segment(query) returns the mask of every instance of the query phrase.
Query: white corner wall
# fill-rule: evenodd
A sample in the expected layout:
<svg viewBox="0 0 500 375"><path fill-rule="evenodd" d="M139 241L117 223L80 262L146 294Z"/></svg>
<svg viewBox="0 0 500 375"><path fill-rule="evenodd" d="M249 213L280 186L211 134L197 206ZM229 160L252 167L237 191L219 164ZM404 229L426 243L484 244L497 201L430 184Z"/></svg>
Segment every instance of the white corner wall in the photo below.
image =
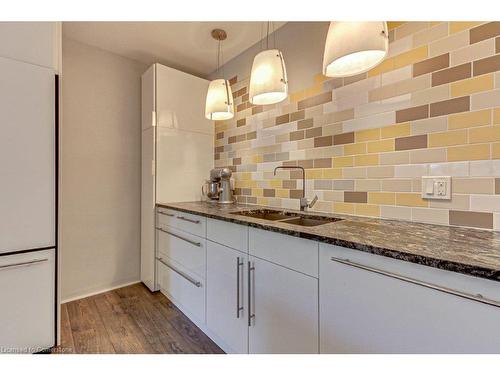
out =
<svg viewBox="0 0 500 375"><path fill-rule="evenodd" d="M141 178L141 75L148 67L135 61L68 39L63 39L62 111L60 161L60 214L61 298L63 302L140 280L140 200Z"/></svg>

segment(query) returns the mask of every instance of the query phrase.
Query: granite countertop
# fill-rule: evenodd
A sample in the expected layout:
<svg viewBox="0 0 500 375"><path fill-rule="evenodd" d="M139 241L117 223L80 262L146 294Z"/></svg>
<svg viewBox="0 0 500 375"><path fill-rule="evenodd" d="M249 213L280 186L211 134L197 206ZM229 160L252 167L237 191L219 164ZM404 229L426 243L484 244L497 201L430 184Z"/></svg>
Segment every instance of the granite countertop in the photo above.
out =
<svg viewBox="0 0 500 375"><path fill-rule="evenodd" d="M337 218L344 220L313 227L307 227L237 215L233 212L262 209L283 210L279 208L239 204L224 206L208 202L182 202L178 203L157 204L158 206L272 231L340 246L420 264L492 280L500 281L500 232L493 232L482 230L398 221L333 214L306 212L309 216ZM300 212L286 209L286 212Z"/></svg>

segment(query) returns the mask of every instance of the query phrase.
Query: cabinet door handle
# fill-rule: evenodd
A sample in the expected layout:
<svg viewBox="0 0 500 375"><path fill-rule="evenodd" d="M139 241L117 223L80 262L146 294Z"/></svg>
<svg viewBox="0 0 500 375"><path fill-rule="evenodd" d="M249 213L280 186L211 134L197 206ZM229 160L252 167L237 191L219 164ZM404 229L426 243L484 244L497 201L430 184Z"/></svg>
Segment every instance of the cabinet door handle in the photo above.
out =
<svg viewBox="0 0 500 375"><path fill-rule="evenodd" d="M201 287L202 285L202 283L192 278L185 273L174 267L166 262L165 262L163 258L155 258L167 267L178 274L185 279L197 287Z"/></svg>
<svg viewBox="0 0 500 375"><path fill-rule="evenodd" d="M176 216L173 214L161 211L157 211L158 213L159 214L171 217L172 217Z"/></svg>
<svg viewBox="0 0 500 375"><path fill-rule="evenodd" d="M248 263L248 274L247 272L248 282L248 325L250 328L252 321L252 319L256 317L254 313L252 313L251 301L252 293L252 286L251 282L252 280L251 273L255 271L255 268L249 260Z"/></svg>
<svg viewBox="0 0 500 375"><path fill-rule="evenodd" d="M177 216L178 219L186 221L191 223L198 224L200 223L200 220L195 220L187 218L183 216Z"/></svg>
<svg viewBox="0 0 500 375"><path fill-rule="evenodd" d="M240 268L244 265L243 260L240 261L240 257L237 257L236 267L237 269L236 273L237 277L236 292L236 297L237 301L236 306L236 316L239 320L240 315L240 311L242 311L244 306L240 306L240 288L241 290L240 281L241 277Z"/></svg>
<svg viewBox="0 0 500 375"><path fill-rule="evenodd" d="M159 227L156 228L156 229L168 234L175 237L187 242L198 247L201 247L201 243L199 242L193 241L191 240L176 234Z"/></svg>
<svg viewBox="0 0 500 375"><path fill-rule="evenodd" d="M48 258L43 258L45 259L37 259L29 261L16 263L8 264L4 265L0 265L0 270L4 270L10 268L16 267L27 266L37 264L48 261Z"/></svg>
<svg viewBox="0 0 500 375"><path fill-rule="evenodd" d="M335 262L350 266L367 271L379 274L396 279L431 289L443 292L452 295L471 300L496 307L500 307L500 302L485 298L479 294L474 295L449 288L430 283L405 276L391 272L378 269L373 267L367 266L345 259L331 257L331 260Z"/></svg>

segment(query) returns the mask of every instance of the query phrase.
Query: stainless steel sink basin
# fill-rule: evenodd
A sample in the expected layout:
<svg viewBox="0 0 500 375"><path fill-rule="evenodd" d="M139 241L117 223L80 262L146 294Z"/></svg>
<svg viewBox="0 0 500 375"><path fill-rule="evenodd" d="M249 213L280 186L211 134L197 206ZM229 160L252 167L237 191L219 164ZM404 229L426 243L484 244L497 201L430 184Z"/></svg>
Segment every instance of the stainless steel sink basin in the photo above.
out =
<svg viewBox="0 0 500 375"><path fill-rule="evenodd" d="M243 211L237 212L233 212L233 214L266 220L279 222L296 225L309 227L322 225L325 224L342 220L343 219L329 217L317 216L301 214L297 213L274 210L268 209L257 209L259 210Z"/></svg>

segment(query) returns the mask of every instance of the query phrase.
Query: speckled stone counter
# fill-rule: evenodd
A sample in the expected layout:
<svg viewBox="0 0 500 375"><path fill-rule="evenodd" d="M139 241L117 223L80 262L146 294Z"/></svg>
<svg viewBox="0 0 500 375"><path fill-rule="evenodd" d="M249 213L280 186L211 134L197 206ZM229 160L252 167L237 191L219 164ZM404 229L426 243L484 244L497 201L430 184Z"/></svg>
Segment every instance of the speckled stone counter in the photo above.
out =
<svg viewBox="0 0 500 375"><path fill-rule="evenodd" d="M401 221L387 220L341 215L333 215L309 212L305 213L311 216L339 218L343 220L312 227L307 227L281 222L260 219L234 214L234 212L261 209L281 210L278 208L238 204L226 206L205 202L182 202L180 203L157 204L158 206L258 228L345 247L433 267L488 279L500 281L500 232L494 232L463 228L442 226ZM291 210L285 212L300 212Z"/></svg>

